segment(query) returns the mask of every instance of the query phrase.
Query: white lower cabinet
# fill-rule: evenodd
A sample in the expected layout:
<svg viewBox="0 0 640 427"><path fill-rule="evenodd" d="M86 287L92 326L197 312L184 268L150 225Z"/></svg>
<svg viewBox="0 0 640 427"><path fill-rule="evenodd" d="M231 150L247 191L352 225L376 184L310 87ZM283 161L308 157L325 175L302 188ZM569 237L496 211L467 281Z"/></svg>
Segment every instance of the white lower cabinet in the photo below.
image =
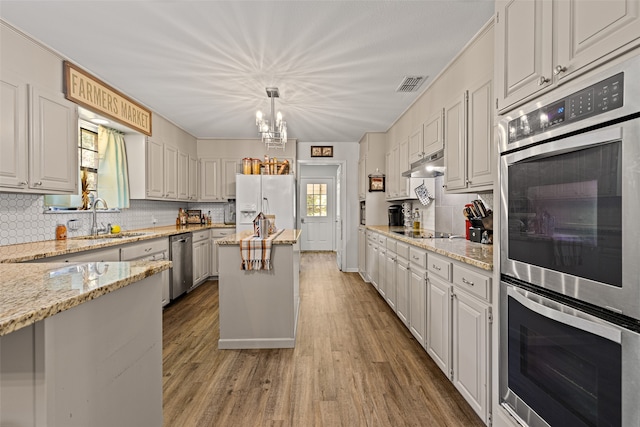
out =
<svg viewBox="0 0 640 427"><path fill-rule="evenodd" d="M397 278L396 274L397 256L395 251L396 249L396 241L393 239L387 238L386 243L385 270L385 298L390 307L396 312L397 310L396 306L397 294Z"/></svg>
<svg viewBox="0 0 640 427"><path fill-rule="evenodd" d="M410 263L409 304L409 328L411 333L424 348L426 344L427 310L427 301L426 286L427 274L426 267L427 255L426 251L412 246L409 251Z"/></svg>
<svg viewBox="0 0 640 427"><path fill-rule="evenodd" d="M427 352L453 383L461 394L485 423L489 420L489 373L490 369L488 353L490 346L489 325L491 321L491 309L489 302L491 278L472 267L466 267L442 257L434 255L429 257L428 302L428 315Z"/></svg>
<svg viewBox="0 0 640 427"><path fill-rule="evenodd" d="M220 229L210 229L211 238L210 247L210 253L211 257L210 262L210 276L218 276L218 247L216 241L228 235L235 233L235 229L231 228L222 228Z"/></svg>
<svg viewBox="0 0 640 427"><path fill-rule="evenodd" d="M192 242L193 248L192 261L193 271L193 284L190 290L194 288L204 281L209 277L210 267L210 247L211 249L210 240L210 234L208 229L206 230L193 233L193 238Z"/></svg>
<svg viewBox="0 0 640 427"><path fill-rule="evenodd" d="M450 377L450 316L451 318L450 298L452 285L431 275L428 280L428 306L427 351L434 361L447 376Z"/></svg>
<svg viewBox="0 0 640 427"><path fill-rule="evenodd" d="M377 270L377 289L380 295L386 300L386 288L387 284L386 279L386 243L381 243L379 238L378 245L378 251L377 253L378 257Z"/></svg>
<svg viewBox="0 0 640 427"><path fill-rule="evenodd" d="M397 315L483 421L488 424L491 418L490 407L490 359L489 354L491 346L490 326L492 321L491 292L491 273L475 267L366 229L366 244L365 255L366 275L374 286Z"/></svg>
<svg viewBox="0 0 640 427"><path fill-rule="evenodd" d="M120 246L120 260L124 261L145 260L149 261L166 260L170 260L169 251L169 242L167 237L142 241ZM162 284L162 305L163 307L170 302L170 270L166 270L160 273Z"/></svg>
<svg viewBox="0 0 640 427"><path fill-rule="evenodd" d="M410 309L409 305L410 287L410 264L408 260L409 247L410 246L404 243L398 242L396 252L395 276L396 278L396 314L407 327L409 326L409 317Z"/></svg>
<svg viewBox="0 0 640 427"><path fill-rule="evenodd" d="M367 230L367 248L366 265L367 275L370 282L377 290L378 288L378 267L377 269L378 261L378 253L377 234Z"/></svg>
<svg viewBox="0 0 640 427"><path fill-rule="evenodd" d="M451 366L452 376L451 381L478 415L486 422L488 409L488 372L490 368L488 354L488 328L490 313L490 308L487 304L461 291L456 291L455 286L452 301L452 361Z"/></svg>
<svg viewBox="0 0 640 427"><path fill-rule="evenodd" d="M358 272L365 282L369 282L368 276L366 270L366 261L367 241L366 230L364 226L359 226L358 229Z"/></svg>

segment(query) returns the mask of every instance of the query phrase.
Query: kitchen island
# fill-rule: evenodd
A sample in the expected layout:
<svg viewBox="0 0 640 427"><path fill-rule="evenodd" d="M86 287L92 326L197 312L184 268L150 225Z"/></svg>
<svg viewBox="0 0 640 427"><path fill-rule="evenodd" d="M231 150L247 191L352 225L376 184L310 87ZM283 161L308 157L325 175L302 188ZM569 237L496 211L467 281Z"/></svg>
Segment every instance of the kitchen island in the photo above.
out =
<svg viewBox="0 0 640 427"><path fill-rule="evenodd" d="M276 348L291 348L295 347L299 304L300 230L285 229L272 240L270 270L243 270L240 248L240 240L251 236L252 232L245 232L229 236L217 241L219 261L219 293L220 337L218 343L219 349Z"/></svg>
<svg viewBox="0 0 640 427"><path fill-rule="evenodd" d="M0 391L0 425L38 426L43 425L88 426L162 425L162 276L168 274L170 261L126 262L53 263L31 264L0 264Z"/></svg>

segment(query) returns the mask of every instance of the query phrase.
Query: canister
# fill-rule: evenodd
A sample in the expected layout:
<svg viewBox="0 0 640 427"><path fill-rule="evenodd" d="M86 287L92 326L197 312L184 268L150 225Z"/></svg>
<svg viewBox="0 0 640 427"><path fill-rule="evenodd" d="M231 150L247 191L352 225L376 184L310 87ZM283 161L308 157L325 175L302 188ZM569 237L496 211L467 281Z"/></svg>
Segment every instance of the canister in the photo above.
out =
<svg viewBox="0 0 640 427"><path fill-rule="evenodd" d="M252 174L252 162L250 158L244 158L242 159L243 169L243 174Z"/></svg>
<svg viewBox="0 0 640 427"><path fill-rule="evenodd" d="M260 159L254 158L252 160L251 158L252 164L252 173L254 174L258 174L258 176L261 172L261 164Z"/></svg>
<svg viewBox="0 0 640 427"><path fill-rule="evenodd" d="M66 226L62 224L58 224L56 227L56 240L66 240L67 238L67 230Z"/></svg>

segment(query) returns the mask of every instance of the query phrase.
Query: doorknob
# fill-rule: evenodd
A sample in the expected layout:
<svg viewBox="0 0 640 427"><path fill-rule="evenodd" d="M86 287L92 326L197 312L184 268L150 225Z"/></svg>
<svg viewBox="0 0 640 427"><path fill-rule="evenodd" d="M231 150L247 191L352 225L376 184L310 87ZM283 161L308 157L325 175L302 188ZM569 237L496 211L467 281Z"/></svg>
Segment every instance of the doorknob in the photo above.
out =
<svg viewBox="0 0 640 427"><path fill-rule="evenodd" d="M305 222L304 218L301 218L301 223L304 223Z"/></svg>

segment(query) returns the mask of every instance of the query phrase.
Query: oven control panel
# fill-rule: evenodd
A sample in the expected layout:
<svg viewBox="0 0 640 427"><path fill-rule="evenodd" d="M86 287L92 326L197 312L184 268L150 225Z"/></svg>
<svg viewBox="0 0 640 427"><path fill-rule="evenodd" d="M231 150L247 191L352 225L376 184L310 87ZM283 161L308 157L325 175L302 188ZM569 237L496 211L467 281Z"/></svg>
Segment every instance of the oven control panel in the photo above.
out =
<svg viewBox="0 0 640 427"><path fill-rule="evenodd" d="M512 143L555 128L578 121L622 107L623 101L624 73L621 72L553 103L544 106L510 121L508 125L508 142Z"/></svg>

